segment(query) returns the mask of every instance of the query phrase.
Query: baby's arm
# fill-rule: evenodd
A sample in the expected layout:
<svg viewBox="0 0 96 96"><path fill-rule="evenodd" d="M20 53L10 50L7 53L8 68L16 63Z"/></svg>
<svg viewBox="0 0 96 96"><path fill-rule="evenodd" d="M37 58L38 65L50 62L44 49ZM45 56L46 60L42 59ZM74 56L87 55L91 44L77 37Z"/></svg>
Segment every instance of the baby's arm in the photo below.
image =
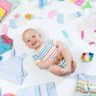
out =
<svg viewBox="0 0 96 96"><path fill-rule="evenodd" d="M67 69L70 71L68 72L72 72L72 63L73 59L71 53L68 49L69 48L63 48L62 53L63 56L66 61L67 65L66 68Z"/></svg>
<svg viewBox="0 0 96 96"><path fill-rule="evenodd" d="M63 48L62 51L62 55L65 59L67 62L68 63L70 63L70 65L73 59L72 55L68 48Z"/></svg>
<svg viewBox="0 0 96 96"><path fill-rule="evenodd" d="M62 68L59 66L55 64L56 65L50 65L48 68L49 71L54 74L58 76L63 76L68 74L72 71L71 70L69 67L63 68Z"/></svg>

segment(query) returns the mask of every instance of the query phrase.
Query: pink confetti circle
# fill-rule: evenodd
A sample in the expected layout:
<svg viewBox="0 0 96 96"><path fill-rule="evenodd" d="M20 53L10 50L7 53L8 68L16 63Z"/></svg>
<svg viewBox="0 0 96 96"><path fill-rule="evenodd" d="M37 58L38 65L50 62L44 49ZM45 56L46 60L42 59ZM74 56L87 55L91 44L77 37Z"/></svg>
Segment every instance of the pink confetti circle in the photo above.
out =
<svg viewBox="0 0 96 96"><path fill-rule="evenodd" d="M11 93L7 93L2 96L16 96L16 95Z"/></svg>
<svg viewBox="0 0 96 96"><path fill-rule="evenodd" d="M76 5L82 6L85 0L76 0L74 1Z"/></svg>

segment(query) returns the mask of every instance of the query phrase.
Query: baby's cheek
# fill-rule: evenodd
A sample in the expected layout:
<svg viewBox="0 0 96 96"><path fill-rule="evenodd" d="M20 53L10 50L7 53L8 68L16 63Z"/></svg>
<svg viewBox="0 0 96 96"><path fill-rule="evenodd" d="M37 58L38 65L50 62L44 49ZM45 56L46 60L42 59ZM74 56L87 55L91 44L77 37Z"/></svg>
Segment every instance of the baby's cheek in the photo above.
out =
<svg viewBox="0 0 96 96"><path fill-rule="evenodd" d="M32 44L28 43L26 44L30 49L32 46Z"/></svg>
<svg viewBox="0 0 96 96"><path fill-rule="evenodd" d="M38 41L37 46L41 46L41 45Z"/></svg>

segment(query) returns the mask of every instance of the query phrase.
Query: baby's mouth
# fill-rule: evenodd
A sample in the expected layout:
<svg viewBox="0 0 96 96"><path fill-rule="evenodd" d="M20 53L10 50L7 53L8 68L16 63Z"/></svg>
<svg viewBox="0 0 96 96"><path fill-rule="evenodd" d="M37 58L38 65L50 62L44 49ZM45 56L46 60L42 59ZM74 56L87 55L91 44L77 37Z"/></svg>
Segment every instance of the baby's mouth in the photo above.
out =
<svg viewBox="0 0 96 96"><path fill-rule="evenodd" d="M33 42L35 43L32 43L33 46L36 45L37 41Z"/></svg>

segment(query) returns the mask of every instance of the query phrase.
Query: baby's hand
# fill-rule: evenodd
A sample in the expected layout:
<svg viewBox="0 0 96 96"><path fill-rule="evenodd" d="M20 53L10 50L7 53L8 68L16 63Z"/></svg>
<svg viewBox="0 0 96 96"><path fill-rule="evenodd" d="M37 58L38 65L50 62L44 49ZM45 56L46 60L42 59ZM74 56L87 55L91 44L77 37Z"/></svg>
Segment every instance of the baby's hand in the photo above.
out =
<svg viewBox="0 0 96 96"><path fill-rule="evenodd" d="M59 52L54 60L54 64L59 64L61 60L63 60L64 59L61 52L60 53Z"/></svg>
<svg viewBox="0 0 96 96"><path fill-rule="evenodd" d="M59 52L57 55L57 59L60 61L64 59L62 55L62 52Z"/></svg>
<svg viewBox="0 0 96 96"><path fill-rule="evenodd" d="M59 64L60 62L60 60L56 59L53 61L53 64Z"/></svg>

